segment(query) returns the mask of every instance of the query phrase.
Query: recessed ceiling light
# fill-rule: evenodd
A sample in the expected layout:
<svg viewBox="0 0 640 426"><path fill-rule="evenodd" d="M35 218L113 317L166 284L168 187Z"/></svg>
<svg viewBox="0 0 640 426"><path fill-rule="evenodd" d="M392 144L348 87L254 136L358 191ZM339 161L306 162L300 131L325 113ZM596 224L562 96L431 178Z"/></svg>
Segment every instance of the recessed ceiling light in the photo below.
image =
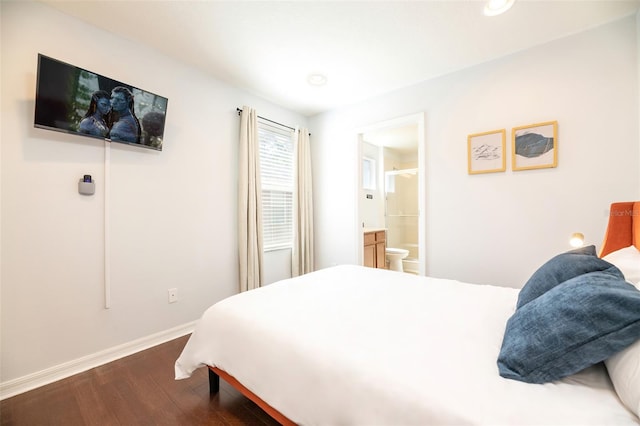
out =
<svg viewBox="0 0 640 426"><path fill-rule="evenodd" d="M511 8L515 1L516 0L487 0L484 9L484 16L494 16L499 15L505 12Z"/></svg>
<svg viewBox="0 0 640 426"><path fill-rule="evenodd" d="M325 75L318 73L312 73L314 74L310 74L307 78L307 81L310 85L315 86L322 86L326 84L327 82L327 78Z"/></svg>

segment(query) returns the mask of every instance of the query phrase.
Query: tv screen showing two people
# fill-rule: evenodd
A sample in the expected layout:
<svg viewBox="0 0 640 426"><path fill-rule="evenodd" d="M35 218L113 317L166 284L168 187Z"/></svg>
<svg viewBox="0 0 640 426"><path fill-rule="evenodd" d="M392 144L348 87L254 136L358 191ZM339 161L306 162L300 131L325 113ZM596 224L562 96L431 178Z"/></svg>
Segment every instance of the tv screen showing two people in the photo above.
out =
<svg viewBox="0 0 640 426"><path fill-rule="evenodd" d="M43 55L39 55L35 113L35 127L66 132L159 150L162 150L165 121L168 99Z"/></svg>

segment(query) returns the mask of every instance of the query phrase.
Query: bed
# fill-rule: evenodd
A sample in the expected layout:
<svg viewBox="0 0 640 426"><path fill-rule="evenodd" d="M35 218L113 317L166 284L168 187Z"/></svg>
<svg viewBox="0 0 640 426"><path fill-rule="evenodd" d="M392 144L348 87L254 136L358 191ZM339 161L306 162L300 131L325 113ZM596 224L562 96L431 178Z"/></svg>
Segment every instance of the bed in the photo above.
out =
<svg viewBox="0 0 640 426"><path fill-rule="evenodd" d="M640 203L613 203L605 241L600 254L606 261L584 249L554 256L534 274L522 290L426 277L352 265L332 267L230 297L207 309L175 364L176 379L187 379L196 368L209 368L211 391L216 392L220 377L236 387L282 424L325 425L436 425L456 424L511 425L612 425L640 425L640 293L634 285L640 285L636 269L640 267ZM578 306L582 303L566 303L567 288L574 292L607 290L605 302L589 306L587 312L568 314L583 323L615 313L614 318L600 321L607 324L624 314L625 325L586 339L587 355L581 355L574 342L566 352L528 370L517 363L550 357L546 348L540 356L531 355L531 334L556 343L590 330L557 335L556 324L541 334L531 330L530 313L562 301L564 305ZM566 359L572 356L588 366L572 365L568 375ZM566 259L582 259L579 268L566 267ZM535 321L547 321L555 315L545 313ZM520 350L525 359L509 359ZM551 271L558 282L549 286ZM551 304L544 300L560 292ZM524 336L515 334L524 327Z"/></svg>

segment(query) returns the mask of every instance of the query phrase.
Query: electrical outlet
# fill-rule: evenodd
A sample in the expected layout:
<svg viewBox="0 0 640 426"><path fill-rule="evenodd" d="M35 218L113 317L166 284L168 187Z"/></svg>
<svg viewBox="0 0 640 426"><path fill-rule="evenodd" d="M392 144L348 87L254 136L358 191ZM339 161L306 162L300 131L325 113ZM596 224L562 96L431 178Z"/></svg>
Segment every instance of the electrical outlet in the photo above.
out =
<svg viewBox="0 0 640 426"><path fill-rule="evenodd" d="M173 289L168 289L168 303L174 303L178 301L178 289L176 288L171 288Z"/></svg>

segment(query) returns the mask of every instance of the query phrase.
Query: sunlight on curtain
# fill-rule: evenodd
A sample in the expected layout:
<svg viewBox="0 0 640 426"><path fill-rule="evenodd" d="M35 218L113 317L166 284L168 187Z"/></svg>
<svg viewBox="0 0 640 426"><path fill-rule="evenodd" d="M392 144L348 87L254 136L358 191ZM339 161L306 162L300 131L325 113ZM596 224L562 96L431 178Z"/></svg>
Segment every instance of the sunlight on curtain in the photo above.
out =
<svg viewBox="0 0 640 426"><path fill-rule="evenodd" d="M257 122L257 112L253 109L244 105L241 114L240 142L239 151L238 224L238 232L240 292L260 287L263 281L263 252L261 192L259 158L259 144Z"/></svg>
<svg viewBox="0 0 640 426"><path fill-rule="evenodd" d="M296 132L297 137L295 144L295 156L296 160L294 185L294 243L292 253L292 277L314 271L314 258L313 207L311 161L309 132L305 127Z"/></svg>

